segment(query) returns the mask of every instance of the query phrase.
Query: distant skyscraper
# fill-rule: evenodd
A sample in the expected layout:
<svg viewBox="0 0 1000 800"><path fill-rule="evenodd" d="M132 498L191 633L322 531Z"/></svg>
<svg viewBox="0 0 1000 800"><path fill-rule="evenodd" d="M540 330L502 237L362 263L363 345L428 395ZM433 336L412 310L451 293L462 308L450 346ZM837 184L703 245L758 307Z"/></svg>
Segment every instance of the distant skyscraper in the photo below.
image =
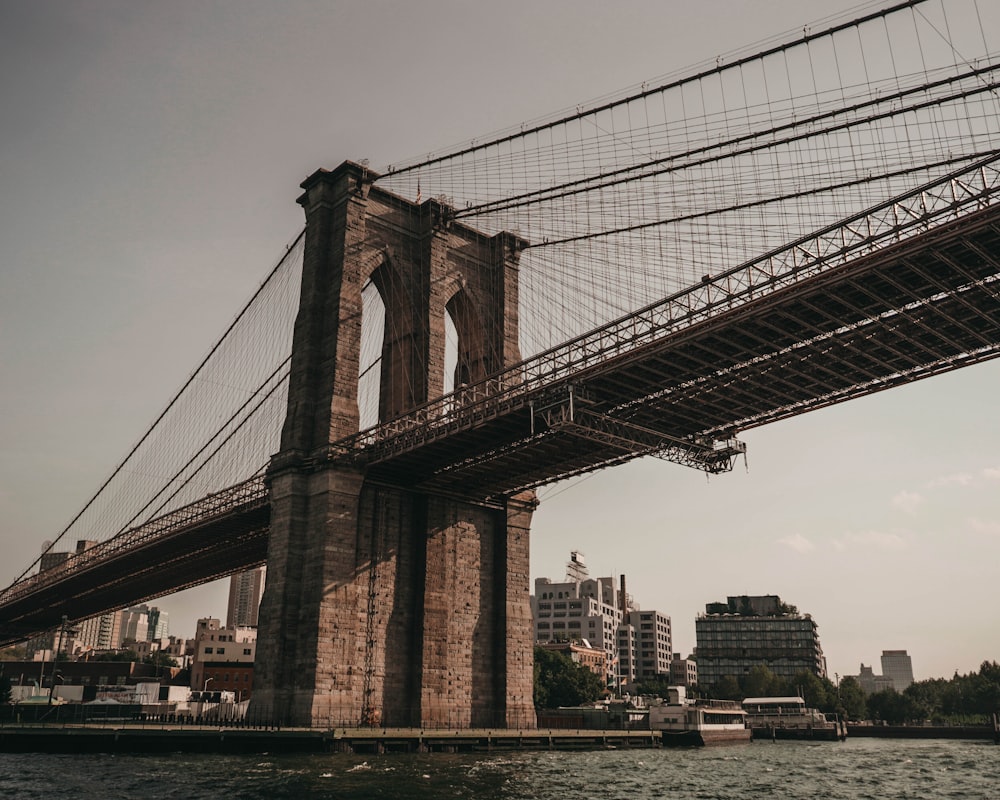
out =
<svg viewBox="0 0 1000 800"><path fill-rule="evenodd" d="M75 637L77 644L84 648L99 650L110 650L118 647L120 642L124 611L118 610L84 620L75 625L77 633Z"/></svg>
<svg viewBox="0 0 1000 800"><path fill-rule="evenodd" d="M901 692L914 682L911 659L906 650L883 650L881 657L881 662L883 675L892 680L893 687L897 692Z"/></svg>
<svg viewBox="0 0 1000 800"><path fill-rule="evenodd" d="M264 588L266 577L266 567L260 567L255 569L231 575L226 627L231 628L246 626L257 626L259 607Z"/></svg>
<svg viewBox="0 0 1000 800"><path fill-rule="evenodd" d="M128 643L146 641L149 637L149 607L143 604L126 609L122 613L122 621L119 641L116 646L122 646Z"/></svg>
<svg viewBox="0 0 1000 800"><path fill-rule="evenodd" d="M158 608L154 606L149 608L148 619L148 636L150 640L163 639L169 637L169 617L168 612L162 611Z"/></svg>

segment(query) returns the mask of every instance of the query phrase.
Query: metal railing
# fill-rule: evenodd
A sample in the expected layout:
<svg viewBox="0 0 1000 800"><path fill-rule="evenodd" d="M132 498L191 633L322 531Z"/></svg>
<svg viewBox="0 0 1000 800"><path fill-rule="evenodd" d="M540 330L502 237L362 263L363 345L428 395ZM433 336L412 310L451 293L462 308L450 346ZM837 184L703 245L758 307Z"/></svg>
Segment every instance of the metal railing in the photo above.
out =
<svg viewBox="0 0 1000 800"><path fill-rule="evenodd" d="M555 383L584 379L588 373L600 372L619 359L637 357L639 351L656 345L674 333L728 313L863 257L946 225L1000 202L1000 154L994 153L984 159L715 276L707 275L697 284L520 363L475 384L464 387L394 419L333 443L327 453L329 458L359 456L373 462L388 458L526 406L530 398L551 389Z"/></svg>
<svg viewBox="0 0 1000 800"><path fill-rule="evenodd" d="M57 583L83 571L100 562L105 562L121 552L138 548L168 537L195 524L202 524L255 508L268 501L267 490L263 476L256 476L246 481L202 498L195 502L141 525L123 532L105 542L97 544L81 552L72 554L62 563L21 580L0 592L0 606L13 602L28 594Z"/></svg>

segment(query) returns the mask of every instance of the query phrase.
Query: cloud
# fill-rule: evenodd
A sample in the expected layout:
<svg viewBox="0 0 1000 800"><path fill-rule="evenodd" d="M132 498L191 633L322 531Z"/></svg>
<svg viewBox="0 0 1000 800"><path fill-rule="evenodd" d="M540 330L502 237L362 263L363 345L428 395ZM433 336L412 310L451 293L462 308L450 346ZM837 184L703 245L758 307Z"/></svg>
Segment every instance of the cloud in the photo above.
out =
<svg viewBox="0 0 1000 800"><path fill-rule="evenodd" d="M968 522L969 526L974 532L985 535L1000 537L1000 522L996 521L992 521L982 520L978 518L969 518Z"/></svg>
<svg viewBox="0 0 1000 800"><path fill-rule="evenodd" d="M907 545L906 540L898 534L873 530L860 532L849 532L839 539L835 539L832 543L835 549L842 551L853 549L897 551L904 549Z"/></svg>
<svg viewBox="0 0 1000 800"><path fill-rule="evenodd" d="M815 545L800 533L798 533L781 538L776 542L800 553L806 553L815 549Z"/></svg>
<svg viewBox="0 0 1000 800"><path fill-rule="evenodd" d="M892 505L897 508L908 514L915 514L920 505L924 502L924 498L918 493L902 490L895 495L891 501Z"/></svg>
<svg viewBox="0 0 1000 800"><path fill-rule="evenodd" d="M950 486L968 486L973 484L975 477L969 473L955 473L948 475L940 476L929 481L925 485L926 488L938 488ZM998 470L998 477L1000 477L1000 470Z"/></svg>
<svg viewBox="0 0 1000 800"><path fill-rule="evenodd" d="M983 468L982 473L983 477L989 480L996 480L1000 481L1000 468Z"/></svg>

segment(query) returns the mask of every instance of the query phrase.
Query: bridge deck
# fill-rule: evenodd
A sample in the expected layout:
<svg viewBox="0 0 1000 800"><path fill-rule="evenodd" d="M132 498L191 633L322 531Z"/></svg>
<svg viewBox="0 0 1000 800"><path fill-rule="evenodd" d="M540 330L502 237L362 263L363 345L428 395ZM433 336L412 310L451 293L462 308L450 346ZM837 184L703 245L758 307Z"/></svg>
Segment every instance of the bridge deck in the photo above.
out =
<svg viewBox="0 0 1000 800"><path fill-rule="evenodd" d="M40 631L60 626L64 613L70 623L209 581L266 562L270 505L260 479L203 499L164 518L126 532L43 573L32 576L0 593L0 642L20 641Z"/></svg>
<svg viewBox="0 0 1000 800"><path fill-rule="evenodd" d="M587 425L550 425L538 409L564 400L572 384L578 408L664 436L664 442L726 439L735 432L1000 355L1000 264L993 253L1000 253L1000 207L991 206L952 224L917 235L809 279L743 303L739 308L711 317L612 359L491 407L484 405L474 424L404 450L371 448L369 475L385 482L475 496L509 493L643 454L635 442L594 435ZM655 437L645 452L656 452Z"/></svg>
<svg viewBox="0 0 1000 800"><path fill-rule="evenodd" d="M727 438L738 431L1000 355L1000 159L993 158L764 256L581 337L476 386L333 445L326 457L365 465L369 480L483 501L649 454L717 472L729 468L741 447ZM104 543L45 574L32 576L0 593L0 641L15 641L58 625L64 613L73 621L235 572L265 561L270 509L263 481L258 478L214 495Z"/></svg>

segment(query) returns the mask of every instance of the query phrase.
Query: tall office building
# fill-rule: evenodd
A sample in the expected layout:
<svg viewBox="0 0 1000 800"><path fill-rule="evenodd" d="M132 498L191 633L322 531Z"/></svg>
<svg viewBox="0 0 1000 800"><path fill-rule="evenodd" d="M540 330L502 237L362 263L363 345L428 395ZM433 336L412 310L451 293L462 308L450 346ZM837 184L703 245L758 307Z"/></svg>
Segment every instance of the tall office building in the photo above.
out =
<svg viewBox="0 0 1000 800"><path fill-rule="evenodd" d="M712 686L726 675L738 680L749 673L754 666L764 665L779 677L789 679L804 670L820 677L826 677L826 665L819 639L817 625L808 614L800 614L795 607L782 603L778 595L728 597L726 603L710 603L706 605L706 613L696 618L697 664L699 685L706 688Z"/></svg>
<svg viewBox="0 0 1000 800"><path fill-rule="evenodd" d="M231 628L257 625L259 608L266 579L266 566L231 575L226 627Z"/></svg>
<svg viewBox="0 0 1000 800"><path fill-rule="evenodd" d="M125 609L122 613L122 619L119 646L145 641L149 638L149 606L142 604Z"/></svg>
<svg viewBox="0 0 1000 800"><path fill-rule="evenodd" d="M75 644L82 649L105 650L111 650L117 648L120 644L124 613L122 610L118 610L84 620L76 624Z"/></svg>
<svg viewBox="0 0 1000 800"><path fill-rule="evenodd" d="M536 643L584 640L593 647L605 650L607 657L609 678L616 673L618 649L616 634L622 621L622 600L611 577L589 578L584 574L568 574L565 581L556 584L546 577L535 580L535 593L531 598ZM574 553L574 558L582 560L582 554Z"/></svg>
<svg viewBox="0 0 1000 800"><path fill-rule="evenodd" d="M620 685L668 673L672 649L672 636L670 618L654 610L639 610L625 590L625 578L621 576L619 586L612 577L590 578L582 552L572 551L567 566L567 573L563 582L555 583L547 578L535 579L535 592L531 599L535 638L538 643L579 641L605 652L607 663L607 678L609 682Z"/></svg>
<svg viewBox="0 0 1000 800"><path fill-rule="evenodd" d="M623 683L653 679L658 676L669 675L672 656L672 634L670 617L654 610L631 609L624 616L618 633L619 641L619 658L621 679Z"/></svg>
<svg viewBox="0 0 1000 800"><path fill-rule="evenodd" d="M154 606L149 608L148 617L148 638L152 640L166 639L169 635L169 617L168 612L162 611L158 608Z"/></svg>
<svg viewBox="0 0 1000 800"><path fill-rule="evenodd" d="M891 679L893 687L897 692L901 692L914 682L911 659L906 650L883 650L881 657L882 672L884 677Z"/></svg>

